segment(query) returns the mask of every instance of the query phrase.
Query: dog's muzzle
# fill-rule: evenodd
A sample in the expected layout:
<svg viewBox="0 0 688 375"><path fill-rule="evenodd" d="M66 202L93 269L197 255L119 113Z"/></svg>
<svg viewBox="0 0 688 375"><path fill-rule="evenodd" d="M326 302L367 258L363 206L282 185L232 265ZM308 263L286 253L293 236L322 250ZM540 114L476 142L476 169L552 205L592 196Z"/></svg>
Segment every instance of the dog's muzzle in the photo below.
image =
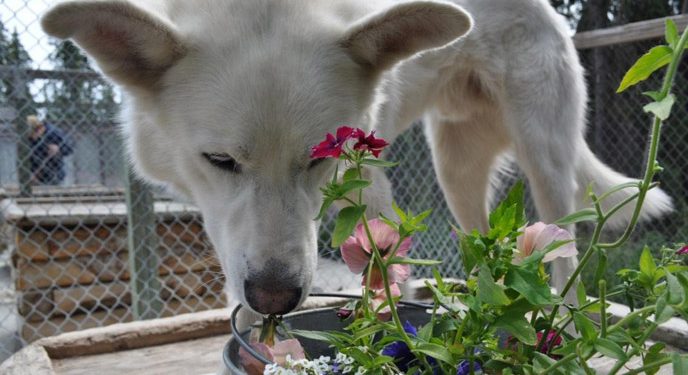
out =
<svg viewBox="0 0 688 375"><path fill-rule="evenodd" d="M289 312L296 308L301 300L304 291L299 277L295 274L289 274L285 271L288 269L287 265L280 262L273 261L268 263L268 269L252 275L244 281L244 294L249 307L255 311L262 314L284 314Z"/></svg>

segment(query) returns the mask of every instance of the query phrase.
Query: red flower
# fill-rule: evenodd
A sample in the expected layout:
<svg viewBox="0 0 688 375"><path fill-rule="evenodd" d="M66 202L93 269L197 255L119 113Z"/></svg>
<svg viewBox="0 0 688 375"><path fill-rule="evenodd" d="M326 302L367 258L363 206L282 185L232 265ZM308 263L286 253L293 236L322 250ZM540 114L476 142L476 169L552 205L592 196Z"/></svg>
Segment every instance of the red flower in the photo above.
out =
<svg viewBox="0 0 688 375"><path fill-rule="evenodd" d="M383 139L374 137L375 131L371 131L370 135L366 136L364 132L360 129L356 129L353 134L354 137L358 138L358 142L354 145L353 149L358 151L361 150L367 150L371 152L374 157L379 157L379 155L384 148L390 144Z"/></svg>
<svg viewBox="0 0 688 375"><path fill-rule="evenodd" d="M355 129L345 126L337 128L336 137L329 132L326 136L326 140L317 145L312 147L310 156L315 159L320 158L332 157L337 158L341 155L344 144L354 136Z"/></svg>
<svg viewBox="0 0 688 375"><path fill-rule="evenodd" d="M556 331L550 330L547 334L546 340L541 348L541 352L546 354L556 347L561 345L562 341L562 336L556 335ZM542 342L543 332L537 332L537 342Z"/></svg>
<svg viewBox="0 0 688 375"><path fill-rule="evenodd" d="M688 245L684 246L675 253L678 255L688 255Z"/></svg>

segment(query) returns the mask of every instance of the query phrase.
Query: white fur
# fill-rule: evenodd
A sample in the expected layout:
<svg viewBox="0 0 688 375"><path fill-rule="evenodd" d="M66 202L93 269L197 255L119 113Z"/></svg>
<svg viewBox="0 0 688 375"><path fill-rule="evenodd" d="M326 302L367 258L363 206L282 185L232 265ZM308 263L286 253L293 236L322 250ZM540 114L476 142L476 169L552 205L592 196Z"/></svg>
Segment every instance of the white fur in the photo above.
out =
<svg viewBox="0 0 688 375"><path fill-rule="evenodd" d="M511 150L530 181L541 220L551 222L575 210L575 194L593 181L600 192L627 179L609 170L592 155L584 141L586 91L582 71L566 25L544 0L458 0L453 3L424 1L405 3L363 0L249 0L157 0L135 5L126 1L91 1L66 2L53 8L43 19L44 30L53 35L73 39L95 58L102 70L127 92L122 122L132 160L139 173L152 180L168 183L194 200L203 213L206 229L215 247L234 295L245 303L243 280L275 258L283 259L307 291L315 270L317 224L312 220L322 199L318 187L333 170L331 161L309 171L308 148L342 124L376 128L379 135L391 140L424 115L438 178L454 215L464 229L486 229L489 175L501 154ZM225 152L242 164L241 175L215 169L200 155L204 152ZM670 210L670 199L658 188L649 195L645 213L651 216ZM561 286L572 270L572 262L555 264L555 285ZM388 184L381 173L373 173L380 189L370 195L389 197Z"/></svg>

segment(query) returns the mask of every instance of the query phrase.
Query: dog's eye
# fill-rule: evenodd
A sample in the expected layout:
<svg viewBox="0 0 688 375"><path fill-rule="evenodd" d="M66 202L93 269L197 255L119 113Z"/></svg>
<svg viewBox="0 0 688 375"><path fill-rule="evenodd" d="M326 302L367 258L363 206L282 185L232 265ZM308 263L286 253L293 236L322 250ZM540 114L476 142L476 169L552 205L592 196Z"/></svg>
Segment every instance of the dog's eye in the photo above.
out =
<svg viewBox="0 0 688 375"><path fill-rule="evenodd" d="M223 153L203 153L204 158L211 164L216 167L233 173L241 173L241 167L230 155Z"/></svg>
<svg viewBox="0 0 688 375"><path fill-rule="evenodd" d="M325 158L316 158L318 159L314 159L309 163L308 168L309 170L314 168L319 165L327 159Z"/></svg>

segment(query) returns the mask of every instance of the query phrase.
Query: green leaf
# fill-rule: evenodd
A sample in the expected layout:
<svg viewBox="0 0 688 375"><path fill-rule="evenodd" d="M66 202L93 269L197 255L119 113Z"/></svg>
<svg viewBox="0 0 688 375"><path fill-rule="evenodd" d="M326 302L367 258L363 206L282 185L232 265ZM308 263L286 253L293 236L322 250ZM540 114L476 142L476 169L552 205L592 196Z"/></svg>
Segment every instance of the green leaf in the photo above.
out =
<svg viewBox="0 0 688 375"><path fill-rule="evenodd" d="M628 71L625 75L617 91L619 93L634 85L647 79L655 71L670 63L673 53L672 49L667 46L658 46L653 48L647 53L639 58L633 66Z"/></svg>
<svg viewBox="0 0 688 375"><path fill-rule="evenodd" d="M661 120L664 121L668 119L671 113L672 107L676 100L675 95L669 93L665 98L658 102L656 101L652 103L646 104L643 108L646 113L651 113Z"/></svg>
<svg viewBox="0 0 688 375"><path fill-rule="evenodd" d="M390 363L394 361L394 358L389 356L382 355L377 357L373 360L373 361L371 365L372 368L381 368L381 366L387 363Z"/></svg>
<svg viewBox="0 0 688 375"><path fill-rule="evenodd" d="M494 327L497 329L502 329L508 331L511 335L515 337L520 341L528 345L537 345L537 337L535 329L523 315L515 314L507 314L499 317L494 323Z"/></svg>
<svg viewBox="0 0 688 375"><path fill-rule="evenodd" d="M550 288L540 276L537 268L532 269L528 269L520 267L514 267L509 270L505 277L504 284L508 287L517 291L527 299L531 304L540 306L544 305L551 304L553 300Z"/></svg>
<svg viewBox="0 0 688 375"><path fill-rule="evenodd" d="M666 19L665 38L666 41L671 48L674 49L677 47L680 38L678 32L675 22L671 19Z"/></svg>
<svg viewBox="0 0 688 375"><path fill-rule="evenodd" d="M594 342L597 337L597 332L593 323L588 317L578 312L574 312L574 320L577 331L581 334L584 340L591 343Z"/></svg>
<svg viewBox="0 0 688 375"><path fill-rule="evenodd" d="M598 218L598 215L595 209L591 208L586 208L566 216L556 221L554 224L561 226L583 222L589 221L590 222L596 222Z"/></svg>
<svg viewBox="0 0 688 375"><path fill-rule="evenodd" d="M647 276L652 279L657 267L653 257L649 248L649 247L645 246L641 254L639 264L639 268L642 274Z"/></svg>
<svg viewBox="0 0 688 375"><path fill-rule="evenodd" d="M342 179L344 182L359 179L358 169L354 167L347 169L344 174Z"/></svg>
<svg viewBox="0 0 688 375"><path fill-rule="evenodd" d="M418 259L399 257L394 257L387 262L388 265L395 264L405 264L425 266L432 266L442 264L442 261L437 260L423 259Z"/></svg>
<svg viewBox="0 0 688 375"><path fill-rule="evenodd" d="M665 359L668 355L662 352L666 345L662 343L656 343L649 348L647 353L643 359L643 365L647 366L658 361ZM652 368L645 370L645 374L649 375L653 375L657 373L662 366L657 366Z"/></svg>
<svg viewBox="0 0 688 375"><path fill-rule="evenodd" d="M663 95L661 92L657 91L646 91L648 92L643 92L642 94L649 97L655 101L659 102L660 101L662 100L663 96Z"/></svg>
<svg viewBox="0 0 688 375"><path fill-rule="evenodd" d="M484 258L484 253L471 239L473 237L465 233L458 228L452 226L459 240L460 252L462 259L462 264L466 275L471 275L475 266Z"/></svg>
<svg viewBox="0 0 688 375"><path fill-rule="evenodd" d="M343 342L342 335L332 332L322 331L318 331L302 330L294 329L289 331L291 334L310 339L314 340L327 342L332 344L340 342Z"/></svg>
<svg viewBox="0 0 688 375"><path fill-rule="evenodd" d="M508 304L511 302L504 292L503 287L495 282L490 272L489 268L486 264L482 264L479 273L478 278L477 297L484 303L495 306L503 306Z"/></svg>
<svg viewBox="0 0 688 375"><path fill-rule="evenodd" d="M673 317L675 311L668 303L668 294L666 291L658 297L655 306L655 322L658 324L664 323L672 317Z"/></svg>
<svg viewBox="0 0 688 375"><path fill-rule="evenodd" d="M335 248L339 247L352 233L357 223L362 217L366 209L365 205L361 206L355 206L347 207L341 210L338 215L335 223L335 227L332 236L332 247Z"/></svg>
<svg viewBox="0 0 688 375"><path fill-rule="evenodd" d="M352 191L365 188L371 184L371 181L365 180L349 180L340 185L337 190L340 196L343 196Z"/></svg>
<svg viewBox="0 0 688 375"><path fill-rule="evenodd" d="M365 328L355 330L354 333L353 340L356 341L366 337L371 337L378 332L382 331L385 327L380 324L376 324Z"/></svg>
<svg viewBox="0 0 688 375"><path fill-rule="evenodd" d="M619 360L623 360L627 357L624 351L618 344L608 339L602 338L597 338L594 343L594 346L597 351L608 357L613 358Z"/></svg>
<svg viewBox="0 0 688 375"><path fill-rule="evenodd" d="M437 344L429 343L421 343L417 345L414 351L422 353L447 363L452 364L453 360L451 353L444 347Z"/></svg>
<svg viewBox="0 0 688 375"><path fill-rule="evenodd" d="M680 305L684 300L684 292L682 287L678 280L674 275L667 271L665 276L667 280L667 287L668 297L667 302L672 305Z"/></svg>
<svg viewBox="0 0 688 375"><path fill-rule="evenodd" d="M555 363L556 363L556 361L548 356L544 354L538 352L534 352L533 355L533 361L534 369L537 370L541 371L546 369Z"/></svg>
<svg viewBox="0 0 688 375"><path fill-rule="evenodd" d="M325 198L321 206L320 210L318 214L314 220L319 220L323 218L329 208L333 203L335 199L329 198Z"/></svg>
<svg viewBox="0 0 688 375"><path fill-rule="evenodd" d="M405 221L407 220L407 216L405 212L393 201L392 203L392 207L395 212L401 221Z"/></svg>
<svg viewBox="0 0 688 375"><path fill-rule="evenodd" d="M395 162L391 162L380 159L366 158L362 160L361 159L361 164L366 165L368 165L376 167L393 167L399 164Z"/></svg>
<svg viewBox="0 0 688 375"><path fill-rule="evenodd" d="M507 196L492 212L489 216L490 231L488 233L488 237L494 239L507 237L513 231L522 226L525 222L524 199L524 186L522 181L518 181L509 192Z"/></svg>
<svg viewBox="0 0 688 375"><path fill-rule="evenodd" d="M673 374L688 374L688 355L682 355L678 353L672 353L672 360Z"/></svg>

